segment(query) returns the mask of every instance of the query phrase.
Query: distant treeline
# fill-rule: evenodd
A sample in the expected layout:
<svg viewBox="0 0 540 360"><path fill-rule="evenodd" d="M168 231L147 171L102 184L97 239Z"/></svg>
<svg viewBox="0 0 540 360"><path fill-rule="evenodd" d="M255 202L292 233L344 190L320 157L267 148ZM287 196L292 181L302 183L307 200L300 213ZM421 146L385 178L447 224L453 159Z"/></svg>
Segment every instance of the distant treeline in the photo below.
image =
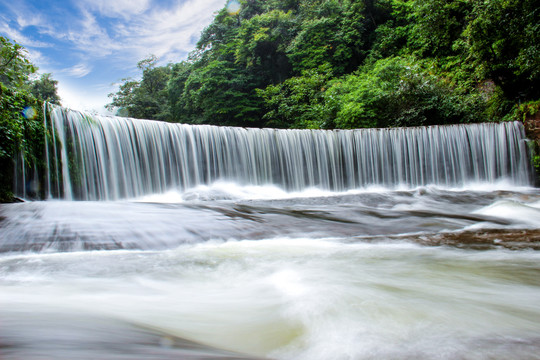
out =
<svg viewBox="0 0 540 360"><path fill-rule="evenodd" d="M157 58L152 56L139 62L142 80L125 79L109 105L110 109L117 109L119 115L184 123L260 127L299 128L341 128L407 126L506 120L515 116L516 105L537 101L540 97L540 10L535 0L241 0L239 10L231 2L216 15L214 20L203 32L196 48L186 61L157 67Z"/></svg>

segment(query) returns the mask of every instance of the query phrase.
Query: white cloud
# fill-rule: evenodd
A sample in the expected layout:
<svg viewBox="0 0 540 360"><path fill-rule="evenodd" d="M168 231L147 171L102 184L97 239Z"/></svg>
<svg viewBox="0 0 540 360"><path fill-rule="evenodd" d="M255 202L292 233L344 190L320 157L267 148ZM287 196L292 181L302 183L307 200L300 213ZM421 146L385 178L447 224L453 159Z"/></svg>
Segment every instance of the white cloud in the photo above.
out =
<svg viewBox="0 0 540 360"><path fill-rule="evenodd" d="M84 82L94 81L105 73L110 73L116 70L117 77L98 81L110 83L119 79L135 75L137 62L151 54L157 55L162 63L182 61L193 50L202 30L211 23L216 12L226 5L227 0L176 0L166 8L164 3L157 0L70 0L73 7L54 4L43 11L39 11L33 0L15 0L9 7L11 14L0 14L0 32L22 44L28 49L32 62L40 67L45 66L59 82L59 93L65 105L76 109L104 112L103 105L111 101L107 97L108 93L115 92L116 87L107 85L108 89L80 85ZM53 50L53 45L44 41L54 43L54 51L65 51L65 53L52 55L50 50L41 52L36 49L48 47ZM36 30L40 33L39 37L29 36ZM28 27L33 27L32 32L27 32Z"/></svg>
<svg viewBox="0 0 540 360"><path fill-rule="evenodd" d="M84 2L84 7L90 10L97 10L101 15L109 17L120 17L125 18L145 12L150 7L150 0L88 0Z"/></svg>
<svg viewBox="0 0 540 360"><path fill-rule="evenodd" d="M0 33L13 40L27 47L48 47L52 45L47 43L39 41L34 40L29 38L23 34L18 30L11 27L6 22L0 22Z"/></svg>
<svg viewBox="0 0 540 360"><path fill-rule="evenodd" d="M134 18L132 23L115 28L118 34L125 37L129 50L140 59L151 53L168 61L179 61L189 52L194 49L193 39L198 39L202 30L211 23L216 11L224 6L225 0L210 0L198 1L191 0L177 4L174 9L158 9L151 11L140 17Z"/></svg>
<svg viewBox="0 0 540 360"><path fill-rule="evenodd" d="M15 1L10 1L3 4L9 10L5 15L7 16L0 16L0 32L25 46L38 47L48 47L52 46L51 44L31 39L21 33L26 27L33 26L40 28L49 28L50 26L45 18L37 12L31 10L27 7L25 2Z"/></svg>
<svg viewBox="0 0 540 360"><path fill-rule="evenodd" d="M71 42L74 48L95 58L100 58L107 56L120 49L125 45L120 41L114 41L109 35L106 28L102 27L97 21L95 16L88 11L84 11L78 24L67 31L66 39Z"/></svg>
<svg viewBox="0 0 540 360"><path fill-rule="evenodd" d="M34 49L26 49L28 56L27 55L28 61L29 59L32 64L47 64L49 61L49 59L41 53L41 52Z"/></svg>
<svg viewBox="0 0 540 360"><path fill-rule="evenodd" d="M83 77L87 75L92 71L92 67L87 64L81 63L69 68L61 70L61 72L73 77L79 78Z"/></svg>
<svg viewBox="0 0 540 360"><path fill-rule="evenodd" d="M42 34L69 44L89 61L106 57L116 58L122 61L130 61L134 63L150 54L154 54L166 61L181 61L194 47L194 39L198 39L202 30L211 22L216 11L225 6L227 0L193 0L179 1L172 7L166 8L159 5L159 1L153 0L84 0L76 3L80 14L71 14L63 21L52 21L43 14L29 16L25 14L32 13L25 2L19 7L11 7L21 29L34 25ZM8 36L29 47L49 47L49 44L30 39L21 33L0 22L0 32L5 32ZM102 15L115 20L104 21Z"/></svg>
<svg viewBox="0 0 540 360"><path fill-rule="evenodd" d="M34 12L22 12L15 10L17 11L16 16L16 21L20 28L24 28L30 26L42 26L45 22L40 14L38 14Z"/></svg>

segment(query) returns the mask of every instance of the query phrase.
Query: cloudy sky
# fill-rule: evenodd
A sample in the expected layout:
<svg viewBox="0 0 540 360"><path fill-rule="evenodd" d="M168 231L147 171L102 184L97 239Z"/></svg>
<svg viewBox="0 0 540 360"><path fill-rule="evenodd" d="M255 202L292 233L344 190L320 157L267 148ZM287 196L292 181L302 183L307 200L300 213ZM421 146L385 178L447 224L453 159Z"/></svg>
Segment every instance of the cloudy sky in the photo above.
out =
<svg viewBox="0 0 540 360"><path fill-rule="evenodd" d="M0 34L18 42L28 50L30 60L39 67L39 73L52 73L54 79L59 80L59 92L63 105L79 110L106 112L103 106L111 100L106 96L118 89L114 84L127 77L138 77L137 62L151 54L158 56L161 65L182 60L193 50L202 30L211 23L216 12L225 6L227 0L0 0Z"/></svg>

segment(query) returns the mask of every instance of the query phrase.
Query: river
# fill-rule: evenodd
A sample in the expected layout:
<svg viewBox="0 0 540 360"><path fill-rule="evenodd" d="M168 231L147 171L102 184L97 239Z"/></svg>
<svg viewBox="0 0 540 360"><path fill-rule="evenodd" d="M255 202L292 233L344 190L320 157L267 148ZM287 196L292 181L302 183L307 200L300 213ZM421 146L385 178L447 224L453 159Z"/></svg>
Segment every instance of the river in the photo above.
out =
<svg viewBox="0 0 540 360"><path fill-rule="evenodd" d="M336 173L315 187L309 174L297 181L266 184L237 180L214 171L224 179L193 176L170 186L170 174L163 173L162 189L124 185L103 192L104 185L69 178L72 183L52 184L57 175L50 175L51 200L0 205L0 358L5 359L322 359L540 359L540 190L527 181L531 174L499 174L492 180L490 171L456 170L448 184L407 184L398 178L396 182L353 186L359 180ZM268 170L246 174L251 179L269 179ZM61 158L60 149L50 149L50 159Z"/></svg>

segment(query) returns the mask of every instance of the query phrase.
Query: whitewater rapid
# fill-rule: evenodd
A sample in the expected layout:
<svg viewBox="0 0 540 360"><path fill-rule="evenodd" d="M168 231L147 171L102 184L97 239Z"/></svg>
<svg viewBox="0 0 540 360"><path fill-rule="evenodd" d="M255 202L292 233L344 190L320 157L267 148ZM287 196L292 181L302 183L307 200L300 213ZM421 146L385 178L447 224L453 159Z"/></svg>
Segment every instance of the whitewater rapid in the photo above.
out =
<svg viewBox="0 0 540 360"><path fill-rule="evenodd" d="M0 352L2 359L40 359L42 354L55 359L171 359L365 359L540 359L540 252L540 192L536 188L472 189L447 189L436 187L421 187L407 190L363 189L340 192L312 189L299 193L272 187L247 187L219 182L208 186L122 201L50 201L0 205Z"/></svg>

